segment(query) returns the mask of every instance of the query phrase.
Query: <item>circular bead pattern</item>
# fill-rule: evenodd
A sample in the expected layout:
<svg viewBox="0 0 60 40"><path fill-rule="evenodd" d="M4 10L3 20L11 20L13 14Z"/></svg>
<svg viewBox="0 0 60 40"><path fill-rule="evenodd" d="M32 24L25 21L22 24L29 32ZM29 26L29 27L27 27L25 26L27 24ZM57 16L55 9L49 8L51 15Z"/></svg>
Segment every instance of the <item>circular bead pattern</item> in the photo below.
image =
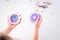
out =
<svg viewBox="0 0 60 40"><path fill-rule="evenodd" d="M14 14L10 17L10 19L12 23L16 23L18 20L18 15Z"/></svg>
<svg viewBox="0 0 60 40"><path fill-rule="evenodd" d="M35 13L33 14L32 14L30 18L33 23L36 21L39 16L39 14Z"/></svg>

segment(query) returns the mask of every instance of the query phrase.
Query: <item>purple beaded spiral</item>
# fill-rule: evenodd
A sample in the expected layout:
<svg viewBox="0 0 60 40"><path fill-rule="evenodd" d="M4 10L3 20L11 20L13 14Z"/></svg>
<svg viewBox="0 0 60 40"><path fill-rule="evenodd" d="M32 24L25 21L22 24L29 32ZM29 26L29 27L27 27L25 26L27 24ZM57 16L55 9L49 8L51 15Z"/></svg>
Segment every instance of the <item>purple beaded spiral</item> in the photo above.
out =
<svg viewBox="0 0 60 40"><path fill-rule="evenodd" d="M35 13L33 14L32 14L30 18L31 20L31 22L35 23L35 22L39 16L39 14Z"/></svg>
<svg viewBox="0 0 60 40"><path fill-rule="evenodd" d="M10 17L10 21L13 23L16 23L18 20L18 15L14 14Z"/></svg>

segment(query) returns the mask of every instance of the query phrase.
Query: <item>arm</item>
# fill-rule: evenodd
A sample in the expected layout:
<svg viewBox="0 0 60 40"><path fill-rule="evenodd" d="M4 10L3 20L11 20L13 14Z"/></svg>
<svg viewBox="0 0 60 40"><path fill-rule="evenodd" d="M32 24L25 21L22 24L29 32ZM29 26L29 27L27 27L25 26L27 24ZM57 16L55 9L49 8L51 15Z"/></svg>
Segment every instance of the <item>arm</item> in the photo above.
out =
<svg viewBox="0 0 60 40"><path fill-rule="evenodd" d="M16 26L21 22L22 18L21 18L19 22L19 23L15 24L11 24L9 21L8 19L8 28L7 28L1 33L8 35Z"/></svg>
<svg viewBox="0 0 60 40"><path fill-rule="evenodd" d="M34 40L38 40L38 33L39 33L38 29L35 28Z"/></svg>
<svg viewBox="0 0 60 40"><path fill-rule="evenodd" d="M34 40L38 40L38 36L39 30L41 23L41 15L39 15L39 17L36 22L35 25L35 29Z"/></svg>

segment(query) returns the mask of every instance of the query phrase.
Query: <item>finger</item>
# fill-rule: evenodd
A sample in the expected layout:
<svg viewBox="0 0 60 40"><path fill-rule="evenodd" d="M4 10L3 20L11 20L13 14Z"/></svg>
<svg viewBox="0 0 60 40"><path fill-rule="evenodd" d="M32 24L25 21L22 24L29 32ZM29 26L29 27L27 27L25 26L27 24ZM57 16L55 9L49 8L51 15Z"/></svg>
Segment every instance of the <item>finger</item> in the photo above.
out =
<svg viewBox="0 0 60 40"><path fill-rule="evenodd" d="M7 18L8 24L13 26L15 24L10 23L9 20L10 20L8 15L8 20Z"/></svg>
<svg viewBox="0 0 60 40"><path fill-rule="evenodd" d="M43 20L42 19L42 16L39 14L38 22L39 21Z"/></svg>
<svg viewBox="0 0 60 40"><path fill-rule="evenodd" d="M11 23L9 21L9 15L7 19L9 26Z"/></svg>
<svg viewBox="0 0 60 40"><path fill-rule="evenodd" d="M9 15L7 19L7 20L9 24Z"/></svg>
<svg viewBox="0 0 60 40"><path fill-rule="evenodd" d="M15 25L17 25L21 22L22 18L20 18L20 21Z"/></svg>

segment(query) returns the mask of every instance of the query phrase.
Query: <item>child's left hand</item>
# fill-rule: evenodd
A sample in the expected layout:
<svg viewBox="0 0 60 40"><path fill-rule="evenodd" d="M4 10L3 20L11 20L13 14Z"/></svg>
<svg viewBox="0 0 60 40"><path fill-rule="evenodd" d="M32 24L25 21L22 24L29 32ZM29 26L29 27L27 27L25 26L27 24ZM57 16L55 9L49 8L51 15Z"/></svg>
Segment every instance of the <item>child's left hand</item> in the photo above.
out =
<svg viewBox="0 0 60 40"><path fill-rule="evenodd" d="M11 24L8 19L8 27L4 30L2 32L3 34L8 35L19 23L21 23L22 18L20 18L20 21L16 24Z"/></svg>
<svg viewBox="0 0 60 40"><path fill-rule="evenodd" d="M16 24L11 24L9 21L8 19L8 28L12 29L16 27L17 25L21 23L22 18L20 18L20 21Z"/></svg>

